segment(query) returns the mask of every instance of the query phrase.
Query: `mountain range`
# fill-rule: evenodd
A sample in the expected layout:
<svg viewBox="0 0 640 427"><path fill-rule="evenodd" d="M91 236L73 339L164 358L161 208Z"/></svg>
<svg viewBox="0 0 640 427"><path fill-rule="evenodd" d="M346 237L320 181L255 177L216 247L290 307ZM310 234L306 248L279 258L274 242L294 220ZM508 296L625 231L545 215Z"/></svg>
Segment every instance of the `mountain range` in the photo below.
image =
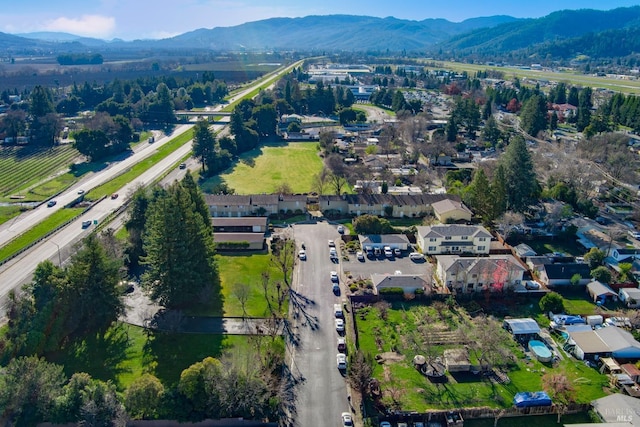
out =
<svg viewBox="0 0 640 427"><path fill-rule="evenodd" d="M591 56L610 56L612 44L618 56L640 51L640 36L637 41L635 34L640 26L640 6L602 11L586 9L559 11L537 19L519 19L502 15L469 19L457 24L443 19L428 19L420 21L347 15L308 16L301 18L273 18L230 27L199 29L173 37L159 40L109 41L81 37L63 33L35 33L16 35L0 33L0 50L15 52L34 50L65 52L77 52L90 48L94 51L122 49L258 50L285 50L367 52L419 52L424 53L443 52L491 54L497 55L522 50L530 54L569 56L586 52ZM601 48L590 47L589 43L595 44Z"/></svg>

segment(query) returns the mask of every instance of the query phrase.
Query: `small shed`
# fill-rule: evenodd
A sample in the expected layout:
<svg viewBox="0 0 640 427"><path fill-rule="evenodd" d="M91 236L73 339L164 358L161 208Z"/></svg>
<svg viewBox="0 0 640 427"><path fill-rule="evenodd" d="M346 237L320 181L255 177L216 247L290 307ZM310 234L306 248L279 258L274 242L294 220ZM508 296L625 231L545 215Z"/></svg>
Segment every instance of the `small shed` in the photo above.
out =
<svg viewBox="0 0 640 427"><path fill-rule="evenodd" d="M608 357L604 357L600 359L602 364L600 368L600 373L605 374L617 374L622 373L622 369L616 362L613 358Z"/></svg>
<svg viewBox="0 0 640 427"><path fill-rule="evenodd" d="M621 288L618 295L621 301L629 308L640 308L640 289L636 288Z"/></svg>
<svg viewBox="0 0 640 427"><path fill-rule="evenodd" d="M468 350L465 348L457 348L455 349L449 349L444 351L444 358L446 369L450 372L468 372L471 368L471 364Z"/></svg>
<svg viewBox="0 0 640 427"><path fill-rule="evenodd" d="M531 318L522 318L518 319L505 319L503 325L506 329L516 337L523 336L534 335L539 334L540 330L539 326L535 320Z"/></svg>
<svg viewBox="0 0 640 427"><path fill-rule="evenodd" d="M599 301L603 301L610 299L617 300L618 294L607 285L595 280L587 284L587 291L594 302Z"/></svg>

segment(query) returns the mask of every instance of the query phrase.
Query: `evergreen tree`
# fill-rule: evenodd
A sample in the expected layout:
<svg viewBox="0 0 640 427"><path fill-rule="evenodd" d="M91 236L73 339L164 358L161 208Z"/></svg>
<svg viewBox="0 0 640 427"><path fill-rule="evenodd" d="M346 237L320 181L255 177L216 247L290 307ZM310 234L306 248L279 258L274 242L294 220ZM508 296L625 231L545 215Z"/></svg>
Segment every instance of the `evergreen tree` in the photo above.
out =
<svg viewBox="0 0 640 427"><path fill-rule="evenodd" d="M484 170L480 168L481 169L477 169L470 184L465 193L464 200L475 213L480 216L485 224L488 224L495 219L493 215L495 211L494 206L494 199L489 181L486 176Z"/></svg>
<svg viewBox="0 0 640 427"><path fill-rule="evenodd" d="M590 123L591 119L591 113L592 103L591 99L592 93L592 89L589 87L585 87L580 91L578 99L578 107L576 125L576 129L580 132L584 130Z"/></svg>
<svg viewBox="0 0 640 427"><path fill-rule="evenodd" d="M457 124L455 119L452 115L449 119L445 127L446 140L449 142L455 142L457 138L458 129Z"/></svg>
<svg viewBox="0 0 640 427"><path fill-rule="evenodd" d="M541 95L534 95L524 102L520 115L522 129L528 134L537 138L538 133L546 129L547 127L547 108L545 98Z"/></svg>
<svg viewBox="0 0 640 427"><path fill-rule="evenodd" d="M212 174L215 170L215 148L216 140L214 135L209 128L209 122L206 120L199 120L193 129L193 139L192 152L194 157L199 158L202 165L203 172L207 172L207 166L209 174Z"/></svg>
<svg viewBox="0 0 640 427"><path fill-rule="evenodd" d="M218 285L217 271L214 259L214 246L212 229L208 214L206 221L190 193L183 183L176 182L167 189L166 194L154 200L149 208L144 238L144 248L147 255L143 259L148 268L143 277L143 284L150 292L151 298L167 308L180 308L192 303L200 301L206 292L216 289Z"/></svg>
<svg viewBox="0 0 640 427"><path fill-rule="evenodd" d="M491 143L492 146L496 146L501 137L501 132L497 125L496 120L491 115L485 125L482 131L482 139L487 142Z"/></svg>
<svg viewBox="0 0 640 427"><path fill-rule="evenodd" d="M516 212L522 212L537 199L540 193L540 187L537 181L533 163L530 154L522 137L517 136L512 139L499 163L504 167L507 199L507 210L512 210Z"/></svg>
<svg viewBox="0 0 640 427"><path fill-rule="evenodd" d="M496 218L500 216L506 211L507 203L507 185L504 165L498 164L491 182L491 185L494 201L493 209L494 207L493 217Z"/></svg>

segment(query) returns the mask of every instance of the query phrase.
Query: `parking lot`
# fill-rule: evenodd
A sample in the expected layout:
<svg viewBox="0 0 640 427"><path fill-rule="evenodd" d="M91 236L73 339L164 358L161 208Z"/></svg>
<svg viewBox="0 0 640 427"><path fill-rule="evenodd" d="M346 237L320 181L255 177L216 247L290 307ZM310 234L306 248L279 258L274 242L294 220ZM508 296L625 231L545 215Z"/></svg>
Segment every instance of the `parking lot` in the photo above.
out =
<svg viewBox="0 0 640 427"><path fill-rule="evenodd" d="M343 251L342 255L348 255L349 259L348 261L342 258L340 264L342 272L345 276L350 275L355 278L370 278L371 274L394 274L399 271L403 274L418 275L431 275L431 265L426 261L414 261L409 258L410 251L404 251L401 257L387 258L383 256L372 259L365 257L365 261L358 261L355 253L347 253Z"/></svg>

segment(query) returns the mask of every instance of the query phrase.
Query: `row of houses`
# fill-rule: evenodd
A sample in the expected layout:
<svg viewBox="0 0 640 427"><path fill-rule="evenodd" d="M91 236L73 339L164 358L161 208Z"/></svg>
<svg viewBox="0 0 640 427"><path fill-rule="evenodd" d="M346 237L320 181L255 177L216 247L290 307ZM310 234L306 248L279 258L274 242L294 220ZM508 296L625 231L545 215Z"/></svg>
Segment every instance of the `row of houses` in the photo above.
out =
<svg viewBox="0 0 640 427"><path fill-rule="evenodd" d="M386 217L420 217L433 213L440 222L455 221L471 221L471 211L454 196L443 194L415 194L407 195L373 194L325 195L316 196L310 195L284 195L280 194L258 195L216 195L206 194L205 199L212 217L233 217L266 216L275 215L283 213L307 213L307 206L312 205L316 206L325 215L343 215L341 216L370 214Z"/></svg>

